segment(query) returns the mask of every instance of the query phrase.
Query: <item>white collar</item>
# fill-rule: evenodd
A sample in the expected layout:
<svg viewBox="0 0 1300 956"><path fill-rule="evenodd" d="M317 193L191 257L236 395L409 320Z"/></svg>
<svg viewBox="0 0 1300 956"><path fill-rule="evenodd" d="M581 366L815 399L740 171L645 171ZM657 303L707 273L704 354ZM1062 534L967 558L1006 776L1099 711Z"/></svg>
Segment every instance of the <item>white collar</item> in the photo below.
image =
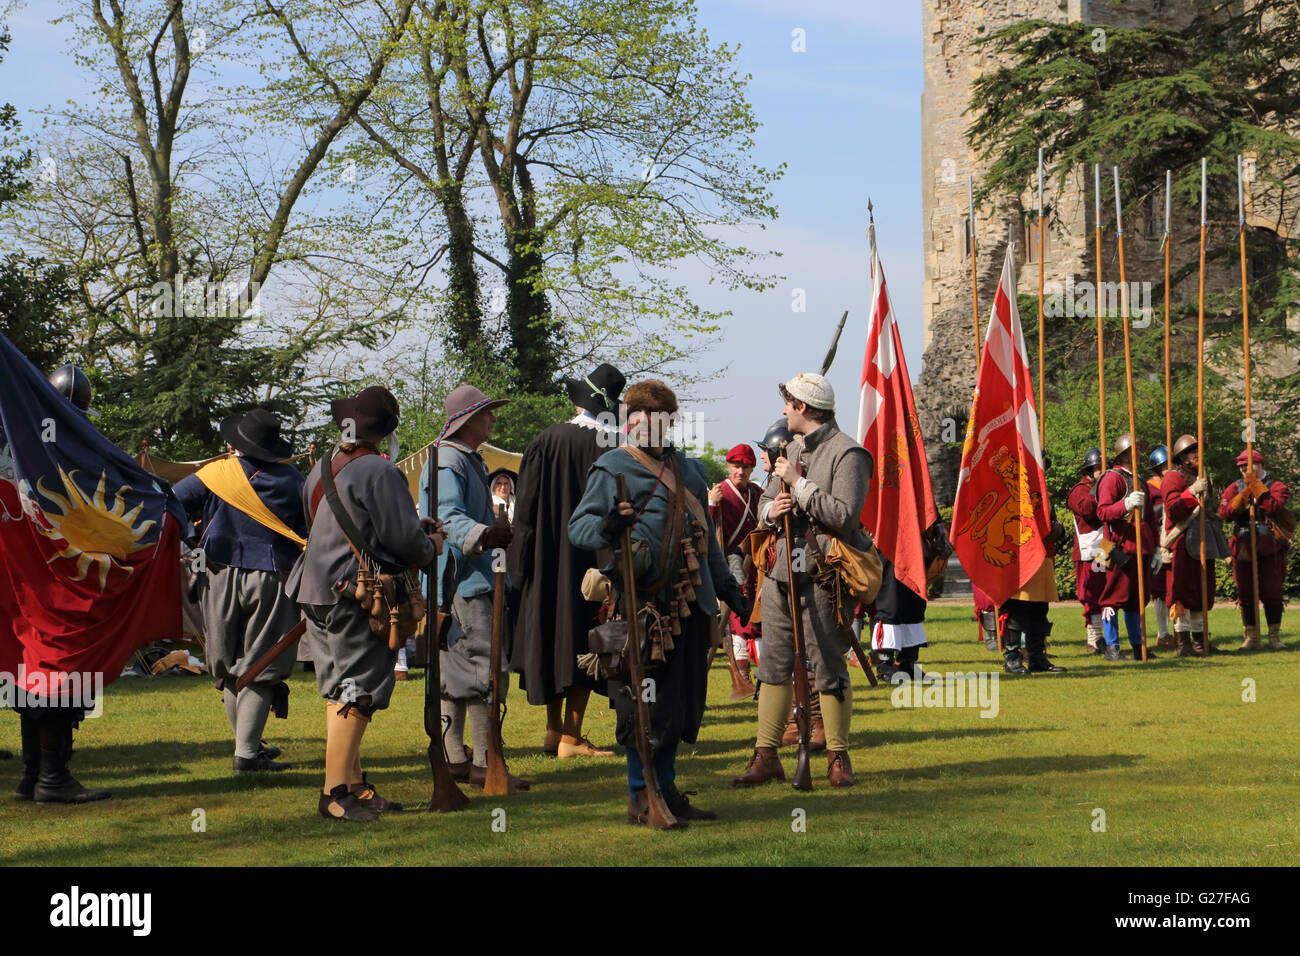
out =
<svg viewBox="0 0 1300 956"><path fill-rule="evenodd" d="M581 427L614 433L618 432L617 426L611 425L598 419L588 411L584 409L567 422Z"/></svg>

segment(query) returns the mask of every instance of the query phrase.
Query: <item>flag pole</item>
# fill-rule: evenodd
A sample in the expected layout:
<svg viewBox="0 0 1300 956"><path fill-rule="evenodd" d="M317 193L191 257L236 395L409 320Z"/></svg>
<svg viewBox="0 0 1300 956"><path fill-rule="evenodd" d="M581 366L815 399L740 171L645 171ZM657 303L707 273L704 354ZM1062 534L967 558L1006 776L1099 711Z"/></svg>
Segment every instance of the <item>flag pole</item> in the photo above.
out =
<svg viewBox="0 0 1300 956"><path fill-rule="evenodd" d="M1044 273L1045 269L1044 252L1043 187L1043 148L1039 147L1038 154L1037 209L1038 213L1038 375L1038 396L1039 442L1040 450L1045 450L1044 358Z"/></svg>
<svg viewBox="0 0 1300 956"><path fill-rule="evenodd" d="M1171 365L1170 347L1171 343L1170 309L1171 217L1171 170L1166 170L1166 181L1165 226L1162 245L1164 253L1164 374L1165 396L1165 427L1167 452L1172 449Z"/></svg>
<svg viewBox="0 0 1300 956"><path fill-rule="evenodd" d="M973 199L973 176L968 176L968 191L969 213L968 219L969 241L969 252L971 271L973 328L974 335L976 379L978 385L978 375L982 350L980 336L978 304L978 287L976 249L975 209Z"/></svg>
<svg viewBox="0 0 1300 956"><path fill-rule="evenodd" d="M1097 322L1098 364L1098 391L1101 463L1103 472L1107 469L1107 456L1104 363L1103 321L1101 301L1102 263L1101 192L1100 179L1100 166L1098 162L1094 167L1095 191L1095 249L1096 285L1094 297L1094 306Z"/></svg>
<svg viewBox="0 0 1300 956"><path fill-rule="evenodd" d="M1246 243L1244 202L1243 157L1238 153L1237 164L1239 223L1239 241L1242 295L1242 319L1244 374L1244 392L1246 427L1246 455L1249 476L1254 477L1256 472L1253 455L1255 425L1252 416L1251 367L1248 301ZM1256 516L1254 498L1248 491L1250 531L1252 598L1251 614L1256 632L1260 631L1259 608L1258 558Z"/></svg>
<svg viewBox="0 0 1300 956"><path fill-rule="evenodd" d="M1206 188L1206 158L1201 159L1201 189L1199 251L1197 359L1197 425L1198 479L1205 478L1204 417L1204 345L1205 323L1204 318L1207 217ZM1206 564L1206 528L1205 505L1203 501L1199 516L1199 546L1200 576L1203 618L1203 653L1207 656L1211 653L1210 646L1208 576Z"/></svg>
<svg viewBox="0 0 1300 956"><path fill-rule="evenodd" d="M1138 465L1139 451L1135 420L1129 322L1129 299L1126 281L1122 222L1122 210L1118 166L1113 166L1117 225L1117 244L1121 297L1121 314L1123 325L1126 391L1130 441L1129 456L1134 490L1142 489ZM1136 579L1138 591L1141 646L1141 661L1147 661L1147 649L1145 607L1145 582L1146 570L1143 559L1142 534L1142 508L1133 511L1135 538Z"/></svg>

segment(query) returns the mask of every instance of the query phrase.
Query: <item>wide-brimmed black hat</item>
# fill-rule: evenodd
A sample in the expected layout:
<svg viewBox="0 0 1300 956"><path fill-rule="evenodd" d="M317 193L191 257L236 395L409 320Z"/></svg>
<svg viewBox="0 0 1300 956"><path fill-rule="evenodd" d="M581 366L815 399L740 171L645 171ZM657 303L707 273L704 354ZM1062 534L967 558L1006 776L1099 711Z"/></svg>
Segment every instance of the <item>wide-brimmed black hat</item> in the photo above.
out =
<svg viewBox="0 0 1300 956"><path fill-rule="evenodd" d="M620 396L626 384L625 376L616 367L604 362L582 379L563 377L563 383L570 399L576 406L598 415L605 412L616 413L618 409Z"/></svg>
<svg viewBox="0 0 1300 956"><path fill-rule="evenodd" d="M278 461L288 458L292 451L292 444L281 436L281 424L277 416L264 409L256 408L246 412L230 415L222 421L219 429L221 437L231 446L249 457L264 461Z"/></svg>
<svg viewBox="0 0 1300 956"><path fill-rule="evenodd" d="M343 429L346 420L351 419L356 440L376 441L385 437L394 431L399 423L399 407L396 398L384 386L368 386L353 397L333 400L330 407L334 421Z"/></svg>

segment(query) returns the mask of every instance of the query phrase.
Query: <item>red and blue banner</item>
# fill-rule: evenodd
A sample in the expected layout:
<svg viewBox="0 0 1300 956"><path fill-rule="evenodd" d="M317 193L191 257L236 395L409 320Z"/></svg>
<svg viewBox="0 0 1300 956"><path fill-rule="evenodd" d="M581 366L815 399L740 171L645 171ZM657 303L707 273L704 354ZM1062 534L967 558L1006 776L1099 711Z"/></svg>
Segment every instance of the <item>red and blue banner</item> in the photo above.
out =
<svg viewBox="0 0 1300 956"><path fill-rule="evenodd" d="M136 649L157 639L181 635L180 531L186 516L168 487L110 441L4 337L0 334L0 671L31 695L55 694L68 674L102 674L105 685L118 676Z"/></svg>

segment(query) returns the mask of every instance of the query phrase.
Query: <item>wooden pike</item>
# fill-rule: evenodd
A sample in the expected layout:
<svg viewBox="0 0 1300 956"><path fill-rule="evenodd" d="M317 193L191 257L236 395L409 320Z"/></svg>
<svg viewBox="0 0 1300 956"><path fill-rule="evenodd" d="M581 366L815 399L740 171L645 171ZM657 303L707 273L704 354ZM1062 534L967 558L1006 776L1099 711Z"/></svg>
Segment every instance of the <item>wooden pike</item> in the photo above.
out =
<svg viewBox="0 0 1300 956"><path fill-rule="evenodd" d="M1166 170L1166 181L1165 227L1162 241L1164 256L1164 375L1165 397L1165 429L1166 439L1165 446L1168 452L1172 449L1171 365L1170 347L1171 343L1170 314L1170 269L1171 247L1171 170Z"/></svg>
<svg viewBox="0 0 1300 956"><path fill-rule="evenodd" d="M1199 253L1197 359L1197 424L1198 478L1205 478L1204 410L1204 347L1205 325L1204 316L1207 221L1206 158L1201 160L1201 187ZM1198 523L1200 535L1199 550L1201 593L1202 597L1204 653L1208 656L1210 649L1208 574L1206 563L1206 530L1205 507L1203 503L1199 516Z"/></svg>
<svg viewBox="0 0 1300 956"><path fill-rule="evenodd" d="M1244 203L1243 156L1237 155L1237 168L1240 266L1241 272L1244 394L1246 429L1246 453L1249 476L1254 477L1256 471L1253 459L1253 451L1255 427L1252 415L1251 363L1249 322L1245 220ZM1253 496L1248 495L1249 501L1252 595L1252 605L1251 614L1256 632L1260 631L1259 607L1258 558L1256 514Z"/></svg>
<svg viewBox="0 0 1300 956"><path fill-rule="evenodd" d="M1094 300L1097 324L1098 360L1098 390L1101 462L1103 473L1107 468L1107 451L1105 397L1103 320L1101 304L1102 258L1101 202L1100 168L1099 163L1094 165L1095 193L1095 239L1096 285Z"/></svg>
<svg viewBox="0 0 1300 956"><path fill-rule="evenodd" d="M1117 226L1117 246L1120 277L1125 366L1126 391L1130 441L1129 455L1134 490L1145 490L1140 478L1139 461L1139 446L1136 434L1130 340L1128 288L1126 282L1122 219L1122 208L1118 166L1113 168ZM1135 540L1136 577L1138 590L1141 645L1141 659L1145 662L1147 658L1146 620L1145 613L1145 585L1146 569L1144 565L1142 538L1142 509L1135 509L1133 513Z"/></svg>
<svg viewBox="0 0 1300 956"><path fill-rule="evenodd" d="M1044 248L1043 191L1043 150L1040 146L1038 153L1037 207L1038 217L1038 379L1038 407L1039 441L1040 449L1045 449L1044 357L1044 275L1045 271Z"/></svg>
<svg viewBox="0 0 1300 956"><path fill-rule="evenodd" d="M969 212L968 224L969 234L969 253L971 272L973 328L975 349L974 353L975 359L976 379L977 383L982 350L980 334L978 302L978 285L976 251L975 209L973 201L973 175L968 180L968 190Z"/></svg>

